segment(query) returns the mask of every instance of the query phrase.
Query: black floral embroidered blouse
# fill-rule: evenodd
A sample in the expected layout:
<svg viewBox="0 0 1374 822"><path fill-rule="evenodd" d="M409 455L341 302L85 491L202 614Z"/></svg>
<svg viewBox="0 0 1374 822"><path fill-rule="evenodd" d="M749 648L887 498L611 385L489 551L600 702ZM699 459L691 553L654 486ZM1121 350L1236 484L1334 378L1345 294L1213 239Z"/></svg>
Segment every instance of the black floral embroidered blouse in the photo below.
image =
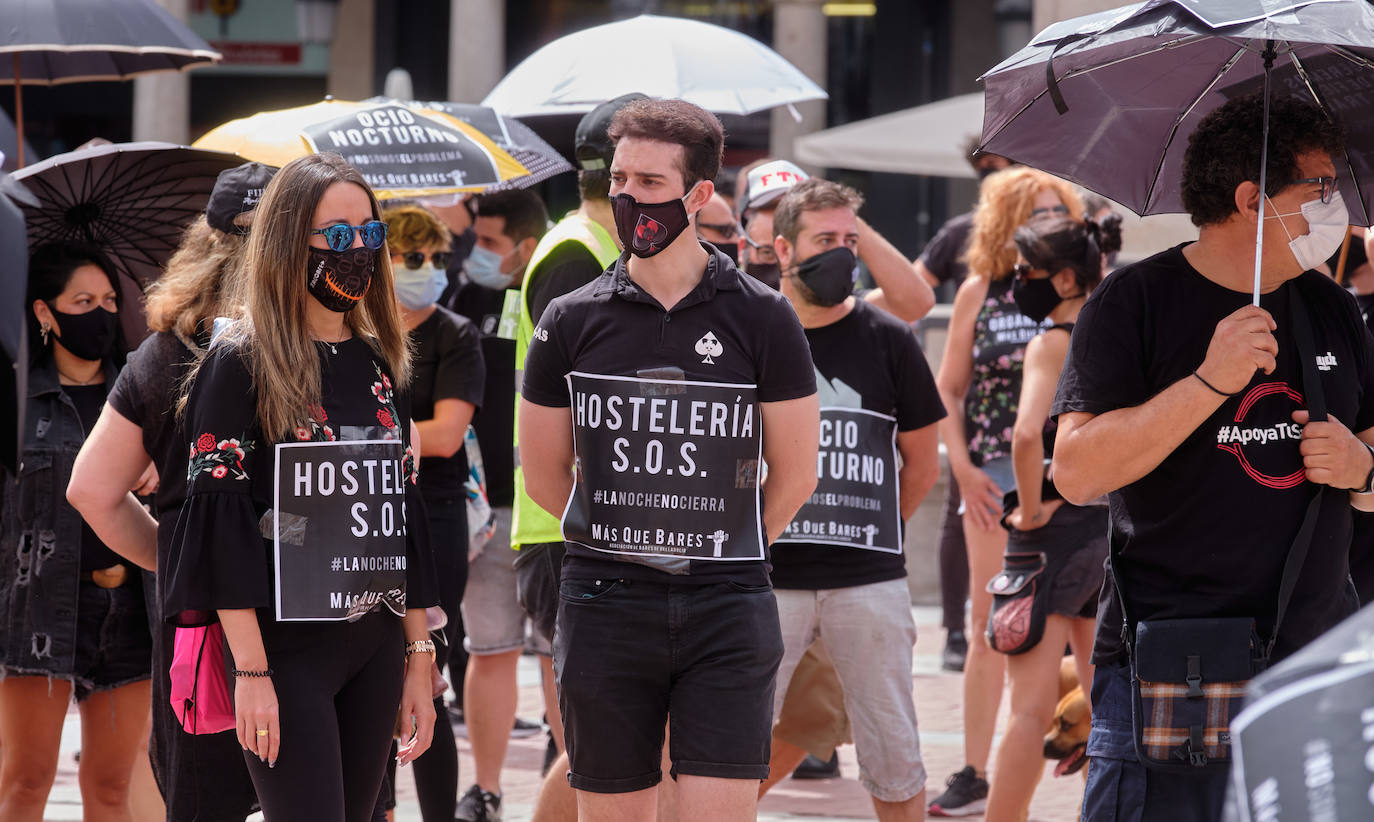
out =
<svg viewBox="0 0 1374 822"><path fill-rule="evenodd" d="M256 420L256 397L252 379L239 349L223 344L211 349L191 391L181 427L188 443L187 496L177 521L165 567L161 569L165 619L180 626L213 623L217 609L261 608L260 618L273 619L274 583L271 504L274 497L274 442L265 441ZM408 609L438 604L436 580L422 500L418 491L417 458L411 446L409 404L405 393L396 389L383 361L365 340L356 337L335 345L319 344L323 401L293 433L297 441L400 439L404 444L405 502L408 511L406 597Z"/></svg>

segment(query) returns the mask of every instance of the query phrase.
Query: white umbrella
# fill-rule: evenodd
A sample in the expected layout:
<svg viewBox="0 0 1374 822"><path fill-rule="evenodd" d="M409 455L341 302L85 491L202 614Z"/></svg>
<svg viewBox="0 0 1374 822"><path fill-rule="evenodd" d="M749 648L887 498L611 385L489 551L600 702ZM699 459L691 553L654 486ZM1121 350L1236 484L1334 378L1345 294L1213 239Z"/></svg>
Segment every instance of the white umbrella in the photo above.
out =
<svg viewBox="0 0 1374 822"><path fill-rule="evenodd" d="M803 101L827 98L821 88L773 50L747 35L705 22L643 14L630 20L597 26L559 38L536 51L501 80L482 104L510 117L584 113L603 102L633 91L660 98L681 98L716 113L745 114Z"/></svg>
<svg viewBox="0 0 1374 822"><path fill-rule="evenodd" d="M794 142L794 151L798 160L826 167L950 177L971 178L975 176L964 156L964 145L969 138L980 136L984 109L983 93L971 93L948 98L920 106L854 122L799 137Z"/></svg>

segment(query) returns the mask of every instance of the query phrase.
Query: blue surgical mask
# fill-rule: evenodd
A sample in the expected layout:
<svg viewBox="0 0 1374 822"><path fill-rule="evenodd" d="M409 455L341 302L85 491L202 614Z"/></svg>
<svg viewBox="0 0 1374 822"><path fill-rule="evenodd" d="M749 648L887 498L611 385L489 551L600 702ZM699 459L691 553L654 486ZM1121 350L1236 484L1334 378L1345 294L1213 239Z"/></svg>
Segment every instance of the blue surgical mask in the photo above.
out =
<svg viewBox="0 0 1374 822"><path fill-rule="evenodd" d="M424 265L414 271L401 266L394 267L394 289L398 299L402 305L411 310L420 310L435 303L448 283L446 270L428 265Z"/></svg>
<svg viewBox="0 0 1374 822"><path fill-rule="evenodd" d="M503 273L500 268L509 254L501 255L480 246L474 246L463 265L463 270L470 281L480 286L494 290L503 290L510 287L519 271Z"/></svg>

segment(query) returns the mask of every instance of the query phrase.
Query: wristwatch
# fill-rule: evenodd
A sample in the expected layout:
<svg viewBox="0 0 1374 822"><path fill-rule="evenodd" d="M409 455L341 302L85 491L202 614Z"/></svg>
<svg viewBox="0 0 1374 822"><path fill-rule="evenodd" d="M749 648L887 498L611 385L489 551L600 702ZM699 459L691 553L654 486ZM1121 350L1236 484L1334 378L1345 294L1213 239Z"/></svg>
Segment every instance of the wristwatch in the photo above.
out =
<svg viewBox="0 0 1374 822"><path fill-rule="evenodd" d="M436 652L436 647L434 641L429 639L408 642L405 646L405 656L407 660L412 654L419 653L428 653L433 657Z"/></svg>

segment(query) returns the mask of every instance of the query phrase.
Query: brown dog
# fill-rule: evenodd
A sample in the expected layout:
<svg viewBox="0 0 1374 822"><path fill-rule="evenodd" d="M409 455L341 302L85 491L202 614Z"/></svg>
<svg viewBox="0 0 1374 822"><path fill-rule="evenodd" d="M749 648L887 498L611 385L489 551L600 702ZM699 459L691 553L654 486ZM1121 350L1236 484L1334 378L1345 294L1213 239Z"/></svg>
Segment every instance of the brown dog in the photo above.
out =
<svg viewBox="0 0 1374 822"><path fill-rule="evenodd" d="M1086 745L1091 726L1091 711L1089 701L1078 681L1076 669L1072 657L1066 657L1061 665L1059 691L1061 698L1056 708L1052 723L1045 737L1043 751L1045 758L1058 761L1053 771L1056 777L1079 772L1087 764Z"/></svg>

